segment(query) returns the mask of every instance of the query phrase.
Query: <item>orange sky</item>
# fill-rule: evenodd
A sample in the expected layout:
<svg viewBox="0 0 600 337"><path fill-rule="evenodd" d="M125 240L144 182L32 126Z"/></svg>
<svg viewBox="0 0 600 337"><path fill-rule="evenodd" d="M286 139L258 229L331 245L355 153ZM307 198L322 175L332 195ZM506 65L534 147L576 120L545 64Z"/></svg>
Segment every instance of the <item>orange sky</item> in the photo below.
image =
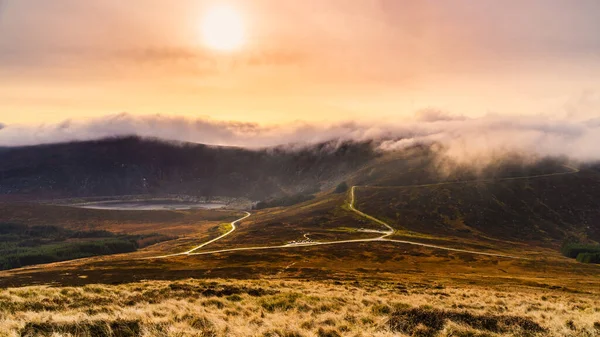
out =
<svg viewBox="0 0 600 337"><path fill-rule="evenodd" d="M355 0L308 1L282 0L177 0L86 1L76 0L6 0L0 10L0 123L51 123L69 119L81 119L123 112L138 115L156 114L269 123L284 123L292 121L387 120L399 120L426 108L436 108L470 116L479 116L490 113L522 115L561 110L569 100L585 91L597 91L600 75L600 22L596 19L600 9L598 1L525 0L509 3L489 0L444 2L437 1ZM216 52L202 44L200 29L204 12L216 3L225 2L238 8L245 21L247 41L243 49L228 53Z"/></svg>

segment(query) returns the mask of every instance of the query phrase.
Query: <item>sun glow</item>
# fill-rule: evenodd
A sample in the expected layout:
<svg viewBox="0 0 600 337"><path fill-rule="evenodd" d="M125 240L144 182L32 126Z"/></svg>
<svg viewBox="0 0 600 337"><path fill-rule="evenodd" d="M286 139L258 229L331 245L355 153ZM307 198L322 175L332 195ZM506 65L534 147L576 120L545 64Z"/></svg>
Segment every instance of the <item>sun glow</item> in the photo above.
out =
<svg viewBox="0 0 600 337"><path fill-rule="evenodd" d="M220 5L212 7L208 10L203 19L202 24L201 31L204 42L209 48L220 51L233 51L242 47L245 42L245 32L244 21L239 11L234 7L226 5Z"/></svg>

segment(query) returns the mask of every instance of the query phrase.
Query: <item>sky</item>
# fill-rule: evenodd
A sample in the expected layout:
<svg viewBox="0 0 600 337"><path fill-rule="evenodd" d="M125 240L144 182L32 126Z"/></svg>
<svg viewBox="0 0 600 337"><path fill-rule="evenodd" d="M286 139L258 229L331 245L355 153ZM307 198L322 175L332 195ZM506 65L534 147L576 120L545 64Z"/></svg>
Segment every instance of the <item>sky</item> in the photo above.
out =
<svg viewBox="0 0 600 337"><path fill-rule="evenodd" d="M600 2L596 0L443 1L435 0L137 0L0 0L0 128L18 130L33 125L63 125L118 118L126 112L127 120L159 115L168 119L207 120L217 124L223 122L248 123L262 127L298 123L400 123L424 111L442 111L467 118L546 116L573 120L600 117ZM225 52L212 49L202 41L202 19L210 8L223 3L235 8L243 19L246 41L241 49Z"/></svg>

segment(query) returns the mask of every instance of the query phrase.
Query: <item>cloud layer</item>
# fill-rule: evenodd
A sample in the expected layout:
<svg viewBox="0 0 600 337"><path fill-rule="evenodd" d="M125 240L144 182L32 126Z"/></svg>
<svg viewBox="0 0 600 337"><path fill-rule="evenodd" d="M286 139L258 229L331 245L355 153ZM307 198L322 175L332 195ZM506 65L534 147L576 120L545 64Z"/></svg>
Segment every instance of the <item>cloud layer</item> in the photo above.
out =
<svg viewBox="0 0 600 337"><path fill-rule="evenodd" d="M578 91L596 88L600 72L600 21L596 18L600 8L599 1L523 0L519 6L507 6L496 0L464 0L446 1L424 0L316 0L294 1L268 0L227 0L244 16L248 39L242 49L229 53L216 52L204 44L201 29L203 16L216 0L116 0L94 1L70 0L0 0L3 5L0 15L0 118L5 123L56 122L67 118L102 117L106 112L127 111L140 115L171 112L187 116L206 114L218 119L241 120L265 123L290 122L299 117L312 121L380 118L433 105L473 117L491 109L517 114L534 114L560 102ZM597 98L589 96L574 104L593 103Z"/></svg>
<svg viewBox="0 0 600 337"><path fill-rule="evenodd" d="M402 149L417 144L438 144L446 155L462 162L482 161L508 153L520 153L535 156L565 156L578 161L600 161L600 119L575 120L543 117L510 117L489 115L481 118L467 118L433 110L418 113L413 119L398 122L372 123L341 122L332 124L293 123L284 125L267 126L251 123L223 122L206 119L190 119L157 115L141 117L123 114L87 121L67 121L57 124L47 124L35 126L7 125L0 129L0 146L16 146L93 139L115 136L134 135L189 142L255 148L283 145L298 146L332 140L354 140L358 141L375 140L381 150L390 151Z"/></svg>

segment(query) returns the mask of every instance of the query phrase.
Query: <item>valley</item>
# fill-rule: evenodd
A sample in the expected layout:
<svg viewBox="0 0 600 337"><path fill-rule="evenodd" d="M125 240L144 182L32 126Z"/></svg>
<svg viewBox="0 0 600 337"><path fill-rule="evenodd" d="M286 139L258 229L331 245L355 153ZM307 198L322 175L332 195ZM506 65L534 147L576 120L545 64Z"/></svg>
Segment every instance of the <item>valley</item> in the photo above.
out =
<svg viewBox="0 0 600 337"><path fill-rule="evenodd" d="M253 284L282 281L281 285L269 284L276 293L294 282L312 282L310 288L333 284L340 287L354 286L359 291L402 283L407 287L452 288L453 296L475 289L486 289L498 296L520 293L541 297L568 295L581 302L600 294L600 266L561 256L560 245L567 238L593 243L598 233L595 202L600 196L600 173L593 167L576 168L557 159L547 159L536 164L501 163L484 171L461 169L439 176L431 166L438 161L426 149L414 148L402 152L379 155L316 190L304 191L311 198L298 198L295 204L243 210L230 208L204 209L194 202L154 198L143 201L126 197L117 203L108 199L85 201L84 205L117 205L113 209L80 207L82 203L71 204L24 201L15 198L0 203L0 223L26 223L30 225L53 225L72 230L102 230L119 235L166 235L167 240L126 252L27 266L0 272L0 287L24 287L45 293L45 284L60 290L100 286L110 293L139 283L142 287L180 284L188 288L197 282ZM414 317L441 317L441 327L424 324L420 329L430 329L430 336L458 333L505 334L509 332L557 336L570 327L543 319L543 309L535 307L526 312L512 311L518 319L531 319L540 327L538 331L516 326L490 331L461 321L460 315L482 315L494 310L490 305L456 310L445 300L432 307L416 304L419 300L410 296L410 305L401 309L390 304L393 291L386 295L381 323L365 324L351 323L347 329L379 331L381 336L397 333L415 335L416 328L391 326L392 314ZM600 320L592 302L587 302L586 322L574 322L576 337L595 332L594 320ZM266 314L265 322L276 324L269 315L278 313L277 322L301 307L290 304ZM153 331L156 318L133 318L135 329ZM306 326L295 327L299 334L318 335L324 328L320 323L313 328ZM43 331L44 326L15 323L26 331ZM344 323L336 321L330 329L345 336ZM221 318L212 315L213 330L220 331ZM114 324L109 322L99 323L93 314L89 314L89 324ZM66 325L46 328L55 331L70 331ZM199 295L198 302L211 301L211 295ZM561 314L569 321L574 312L568 310ZM148 309L150 297L138 304ZM283 189L271 196L298 191ZM121 309L99 309L117 313ZM207 313L216 314L209 305ZM281 332L291 330L289 323ZM231 205L242 205L233 199Z"/></svg>

